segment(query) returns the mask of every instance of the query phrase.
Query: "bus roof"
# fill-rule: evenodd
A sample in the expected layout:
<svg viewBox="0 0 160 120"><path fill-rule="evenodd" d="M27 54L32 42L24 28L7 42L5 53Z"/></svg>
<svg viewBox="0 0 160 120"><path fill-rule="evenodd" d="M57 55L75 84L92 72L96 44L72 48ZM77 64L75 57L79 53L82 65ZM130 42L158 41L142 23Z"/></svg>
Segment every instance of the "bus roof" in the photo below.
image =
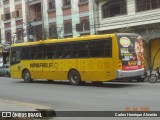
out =
<svg viewBox="0 0 160 120"><path fill-rule="evenodd" d="M34 42L28 42L20 43L12 44L11 48L12 47L24 46L35 45L45 44L56 43L67 42L74 41L78 41L83 40L81 41L86 40L90 40L102 38L110 38L116 35L117 34L104 34L100 35L90 35L78 37L67 38L61 39L54 39L42 40ZM120 34L122 33L117 33ZM122 34L124 34L123 32ZM131 34L130 32L129 34Z"/></svg>

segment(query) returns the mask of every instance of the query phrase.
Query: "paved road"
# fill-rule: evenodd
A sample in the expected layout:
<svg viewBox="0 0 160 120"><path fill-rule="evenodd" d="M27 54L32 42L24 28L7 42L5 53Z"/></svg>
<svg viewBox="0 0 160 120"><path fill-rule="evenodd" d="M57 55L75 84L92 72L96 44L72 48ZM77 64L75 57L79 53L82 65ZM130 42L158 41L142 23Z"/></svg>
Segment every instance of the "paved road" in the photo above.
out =
<svg viewBox="0 0 160 120"><path fill-rule="evenodd" d="M86 84L82 86L72 86L67 82L61 82L49 83L46 81L36 81L32 83L25 83L21 80L0 77L0 99L12 101L20 102L29 107L35 108L43 108L47 107L54 110L59 111L97 111L124 111L126 107L130 107L131 109L136 107L138 110L142 107L149 107L151 111L156 111L160 110L160 82L152 84L147 82L141 83L136 82L128 83L122 83L112 82L101 85ZM86 118L89 119L99 119L97 118ZM70 120L70 118L62 118L65 119ZM60 119L59 117L55 119ZM77 120L81 118L76 118ZM71 119L75 120L75 118Z"/></svg>

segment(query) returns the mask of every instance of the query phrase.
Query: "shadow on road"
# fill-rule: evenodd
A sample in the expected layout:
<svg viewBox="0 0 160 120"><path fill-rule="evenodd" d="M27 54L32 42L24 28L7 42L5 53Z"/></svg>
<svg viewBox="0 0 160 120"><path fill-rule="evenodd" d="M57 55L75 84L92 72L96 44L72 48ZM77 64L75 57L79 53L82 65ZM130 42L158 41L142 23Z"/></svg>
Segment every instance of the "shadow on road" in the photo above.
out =
<svg viewBox="0 0 160 120"><path fill-rule="evenodd" d="M80 84L82 85L77 86L69 85L71 84L67 81L51 81L39 80L35 80L30 83L25 83L26 84L39 84L44 85L42 84L47 85L45 84L52 85L59 85L63 86L65 85L73 87L83 87L81 86L86 87L97 87L112 88L120 88L129 87L138 86L144 84L141 82L142 83L136 82L111 82L97 83L93 83L89 82ZM24 82L22 81L17 81L13 83L22 83L24 84Z"/></svg>

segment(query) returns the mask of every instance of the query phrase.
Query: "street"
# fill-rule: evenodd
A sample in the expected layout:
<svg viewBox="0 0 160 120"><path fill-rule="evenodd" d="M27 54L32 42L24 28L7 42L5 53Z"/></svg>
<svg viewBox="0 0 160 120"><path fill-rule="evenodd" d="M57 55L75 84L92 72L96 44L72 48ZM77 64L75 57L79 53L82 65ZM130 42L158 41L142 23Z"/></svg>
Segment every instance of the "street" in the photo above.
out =
<svg viewBox="0 0 160 120"><path fill-rule="evenodd" d="M141 82L133 82L129 83L125 82L111 82L105 83L101 85L94 85L90 83L85 84L82 86L73 86L69 85L69 82L63 82L59 81L51 83L45 80L39 81L34 81L31 83L24 83L22 79L21 80L9 78L1 77L0 80L0 99L20 102L34 104L38 105L33 107L44 106L57 111L125 111L128 106L132 111L135 107L139 110L143 107L147 107L151 111L156 111L160 110L160 82L155 83Z"/></svg>

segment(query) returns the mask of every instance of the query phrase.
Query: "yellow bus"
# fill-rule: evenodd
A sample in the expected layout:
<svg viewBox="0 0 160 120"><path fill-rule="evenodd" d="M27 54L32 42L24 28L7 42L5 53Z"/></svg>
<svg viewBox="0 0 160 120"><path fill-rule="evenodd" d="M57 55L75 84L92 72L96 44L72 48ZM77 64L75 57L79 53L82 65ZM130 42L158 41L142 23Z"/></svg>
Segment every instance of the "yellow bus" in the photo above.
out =
<svg viewBox="0 0 160 120"><path fill-rule="evenodd" d="M62 39L51 39L42 41L13 44L11 47L10 63L11 77L19 79L23 78L25 82L30 82L34 79L59 80L69 80L70 84L74 85L78 85L83 82L87 81L96 82L104 82L113 80L118 79L122 79L135 78L141 81L141 77L144 73L143 45L141 37L137 34L127 33L115 33L117 34L112 34L94 35Z"/></svg>

